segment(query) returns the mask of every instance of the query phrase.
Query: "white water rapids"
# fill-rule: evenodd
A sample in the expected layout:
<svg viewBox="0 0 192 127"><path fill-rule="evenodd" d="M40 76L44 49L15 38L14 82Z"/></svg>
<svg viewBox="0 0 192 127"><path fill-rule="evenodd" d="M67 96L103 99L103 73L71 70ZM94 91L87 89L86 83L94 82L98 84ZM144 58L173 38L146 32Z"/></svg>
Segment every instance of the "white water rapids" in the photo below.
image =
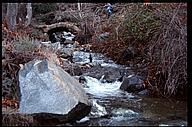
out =
<svg viewBox="0 0 192 127"><path fill-rule="evenodd" d="M119 89L121 85L122 82L118 81L115 81L111 83L103 82L102 81L103 75L100 80L89 76L85 76L83 77L87 80L86 81L83 85L84 85L84 89L89 96L92 103L92 109L89 115L79 121L76 122L80 124L88 122L90 124L88 125L110 126L120 126L131 125L135 126L140 125L144 126L147 125L157 125L161 126L174 125L186 125L186 122L181 120L180 121L178 120L179 123L174 123L176 122L171 123L165 122L155 122L155 120L153 120L153 115L160 115L158 114L153 113L147 112L148 113L142 112L133 108L135 106L130 103L135 102L142 102L143 98L141 98L137 96L130 93L128 93ZM106 59L103 55L95 53L91 53L79 51L75 51L73 55L73 60L75 63L83 65L84 64L89 64L93 66L98 65L102 67L124 68L126 68L121 65L117 65L111 60ZM90 64L89 56L90 58L90 53L92 57L92 61ZM93 119L98 119L96 125L93 121ZM112 115L108 118L104 117L109 114ZM152 103L146 103L149 107ZM118 103L113 106L114 101ZM138 103L136 107L140 107L140 104ZM121 106L116 105L120 103ZM131 106L130 108L128 104L131 104ZM123 104L121 104L122 100Z"/></svg>

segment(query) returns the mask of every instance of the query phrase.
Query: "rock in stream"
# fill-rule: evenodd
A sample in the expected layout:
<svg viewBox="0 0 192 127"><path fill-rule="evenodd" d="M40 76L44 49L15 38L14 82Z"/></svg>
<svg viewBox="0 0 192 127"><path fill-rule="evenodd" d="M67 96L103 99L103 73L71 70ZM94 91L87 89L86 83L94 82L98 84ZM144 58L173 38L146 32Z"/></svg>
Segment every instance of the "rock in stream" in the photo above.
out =
<svg viewBox="0 0 192 127"><path fill-rule="evenodd" d="M19 84L20 88L21 96L19 111L21 113L31 114L36 121L41 125L52 125L61 124L74 121L79 120L89 114L91 107L91 105L85 92L83 88L76 79L72 77L60 67L53 63L47 60L33 60L23 66L19 72Z"/></svg>

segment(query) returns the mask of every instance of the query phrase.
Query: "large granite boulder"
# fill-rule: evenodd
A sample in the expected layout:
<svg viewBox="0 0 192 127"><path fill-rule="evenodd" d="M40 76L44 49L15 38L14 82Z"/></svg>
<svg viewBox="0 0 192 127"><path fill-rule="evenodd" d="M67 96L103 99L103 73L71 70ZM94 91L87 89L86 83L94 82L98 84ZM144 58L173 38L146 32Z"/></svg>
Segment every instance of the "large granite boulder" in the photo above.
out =
<svg viewBox="0 0 192 127"><path fill-rule="evenodd" d="M131 75L127 77L125 77L124 76L123 81L120 87L120 89L126 91L130 93L137 93L145 89L143 85L143 82L142 77L135 75Z"/></svg>
<svg viewBox="0 0 192 127"><path fill-rule="evenodd" d="M19 113L31 114L36 121L41 125L54 125L79 120L89 114L91 109L91 105L85 92L82 86L76 79L71 76L60 67L53 63L47 60L33 60L26 64L20 69L19 74L19 83L21 96L19 106Z"/></svg>

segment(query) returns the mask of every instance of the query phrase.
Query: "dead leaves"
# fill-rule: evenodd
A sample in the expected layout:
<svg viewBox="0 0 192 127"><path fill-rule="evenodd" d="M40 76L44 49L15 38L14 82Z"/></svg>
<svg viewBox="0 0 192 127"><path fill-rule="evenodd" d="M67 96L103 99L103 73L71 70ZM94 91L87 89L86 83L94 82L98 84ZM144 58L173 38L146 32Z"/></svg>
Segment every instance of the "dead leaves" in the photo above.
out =
<svg viewBox="0 0 192 127"><path fill-rule="evenodd" d="M14 98L12 99L2 98L2 107L6 107L4 108L11 107L17 109L18 109L18 101Z"/></svg>

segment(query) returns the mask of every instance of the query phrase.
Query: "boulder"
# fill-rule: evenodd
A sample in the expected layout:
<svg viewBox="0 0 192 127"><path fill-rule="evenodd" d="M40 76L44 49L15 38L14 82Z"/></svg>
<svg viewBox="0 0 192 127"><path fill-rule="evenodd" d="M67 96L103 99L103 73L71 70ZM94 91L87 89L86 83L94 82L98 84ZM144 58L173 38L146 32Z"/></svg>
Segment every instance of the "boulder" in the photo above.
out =
<svg viewBox="0 0 192 127"><path fill-rule="evenodd" d="M74 41L66 39L64 43L65 44L73 44L74 42Z"/></svg>
<svg viewBox="0 0 192 127"><path fill-rule="evenodd" d="M63 69L67 72L72 76L78 76L82 75L82 71L81 66L75 63L72 63L68 60L63 60Z"/></svg>
<svg viewBox="0 0 192 127"><path fill-rule="evenodd" d="M41 125L54 125L61 124L74 121L79 120L89 114L91 109L91 105L85 92L82 86L76 79L71 76L60 67L53 63L47 60L33 60L21 67L19 74L19 84L21 95L19 106L19 113L31 114L36 121Z"/></svg>
<svg viewBox="0 0 192 127"><path fill-rule="evenodd" d="M74 48L62 48L59 53L60 55L60 57L65 58L69 58L73 56Z"/></svg>
<svg viewBox="0 0 192 127"><path fill-rule="evenodd" d="M79 79L79 83L83 83L87 82L85 77L84 76L80 76Z"/></svg>
<svg viewBox="0 0 192 127"><path fill-rule="evenodd" d="M124 77L123 81L120 87L120 89L126 91L130 93L136 93L141 91L144 90L144 86L142 85L143 83L143 81L142 81L140 76L135 75L131 75L127 77Z"/></svg>
<svg viewBox="0 0 192 127"><path fill-rule="evenodd" d="M99 65L96 65L92 67L85 70L83 70L83 75L93 77L98 79L102 82L105 82L110 83L114 82L120 78L122 77L120 73L120 71L124 71L128 74L129 72L128 71L123 69L124 68L108 67L103 67Z"/></svg>

